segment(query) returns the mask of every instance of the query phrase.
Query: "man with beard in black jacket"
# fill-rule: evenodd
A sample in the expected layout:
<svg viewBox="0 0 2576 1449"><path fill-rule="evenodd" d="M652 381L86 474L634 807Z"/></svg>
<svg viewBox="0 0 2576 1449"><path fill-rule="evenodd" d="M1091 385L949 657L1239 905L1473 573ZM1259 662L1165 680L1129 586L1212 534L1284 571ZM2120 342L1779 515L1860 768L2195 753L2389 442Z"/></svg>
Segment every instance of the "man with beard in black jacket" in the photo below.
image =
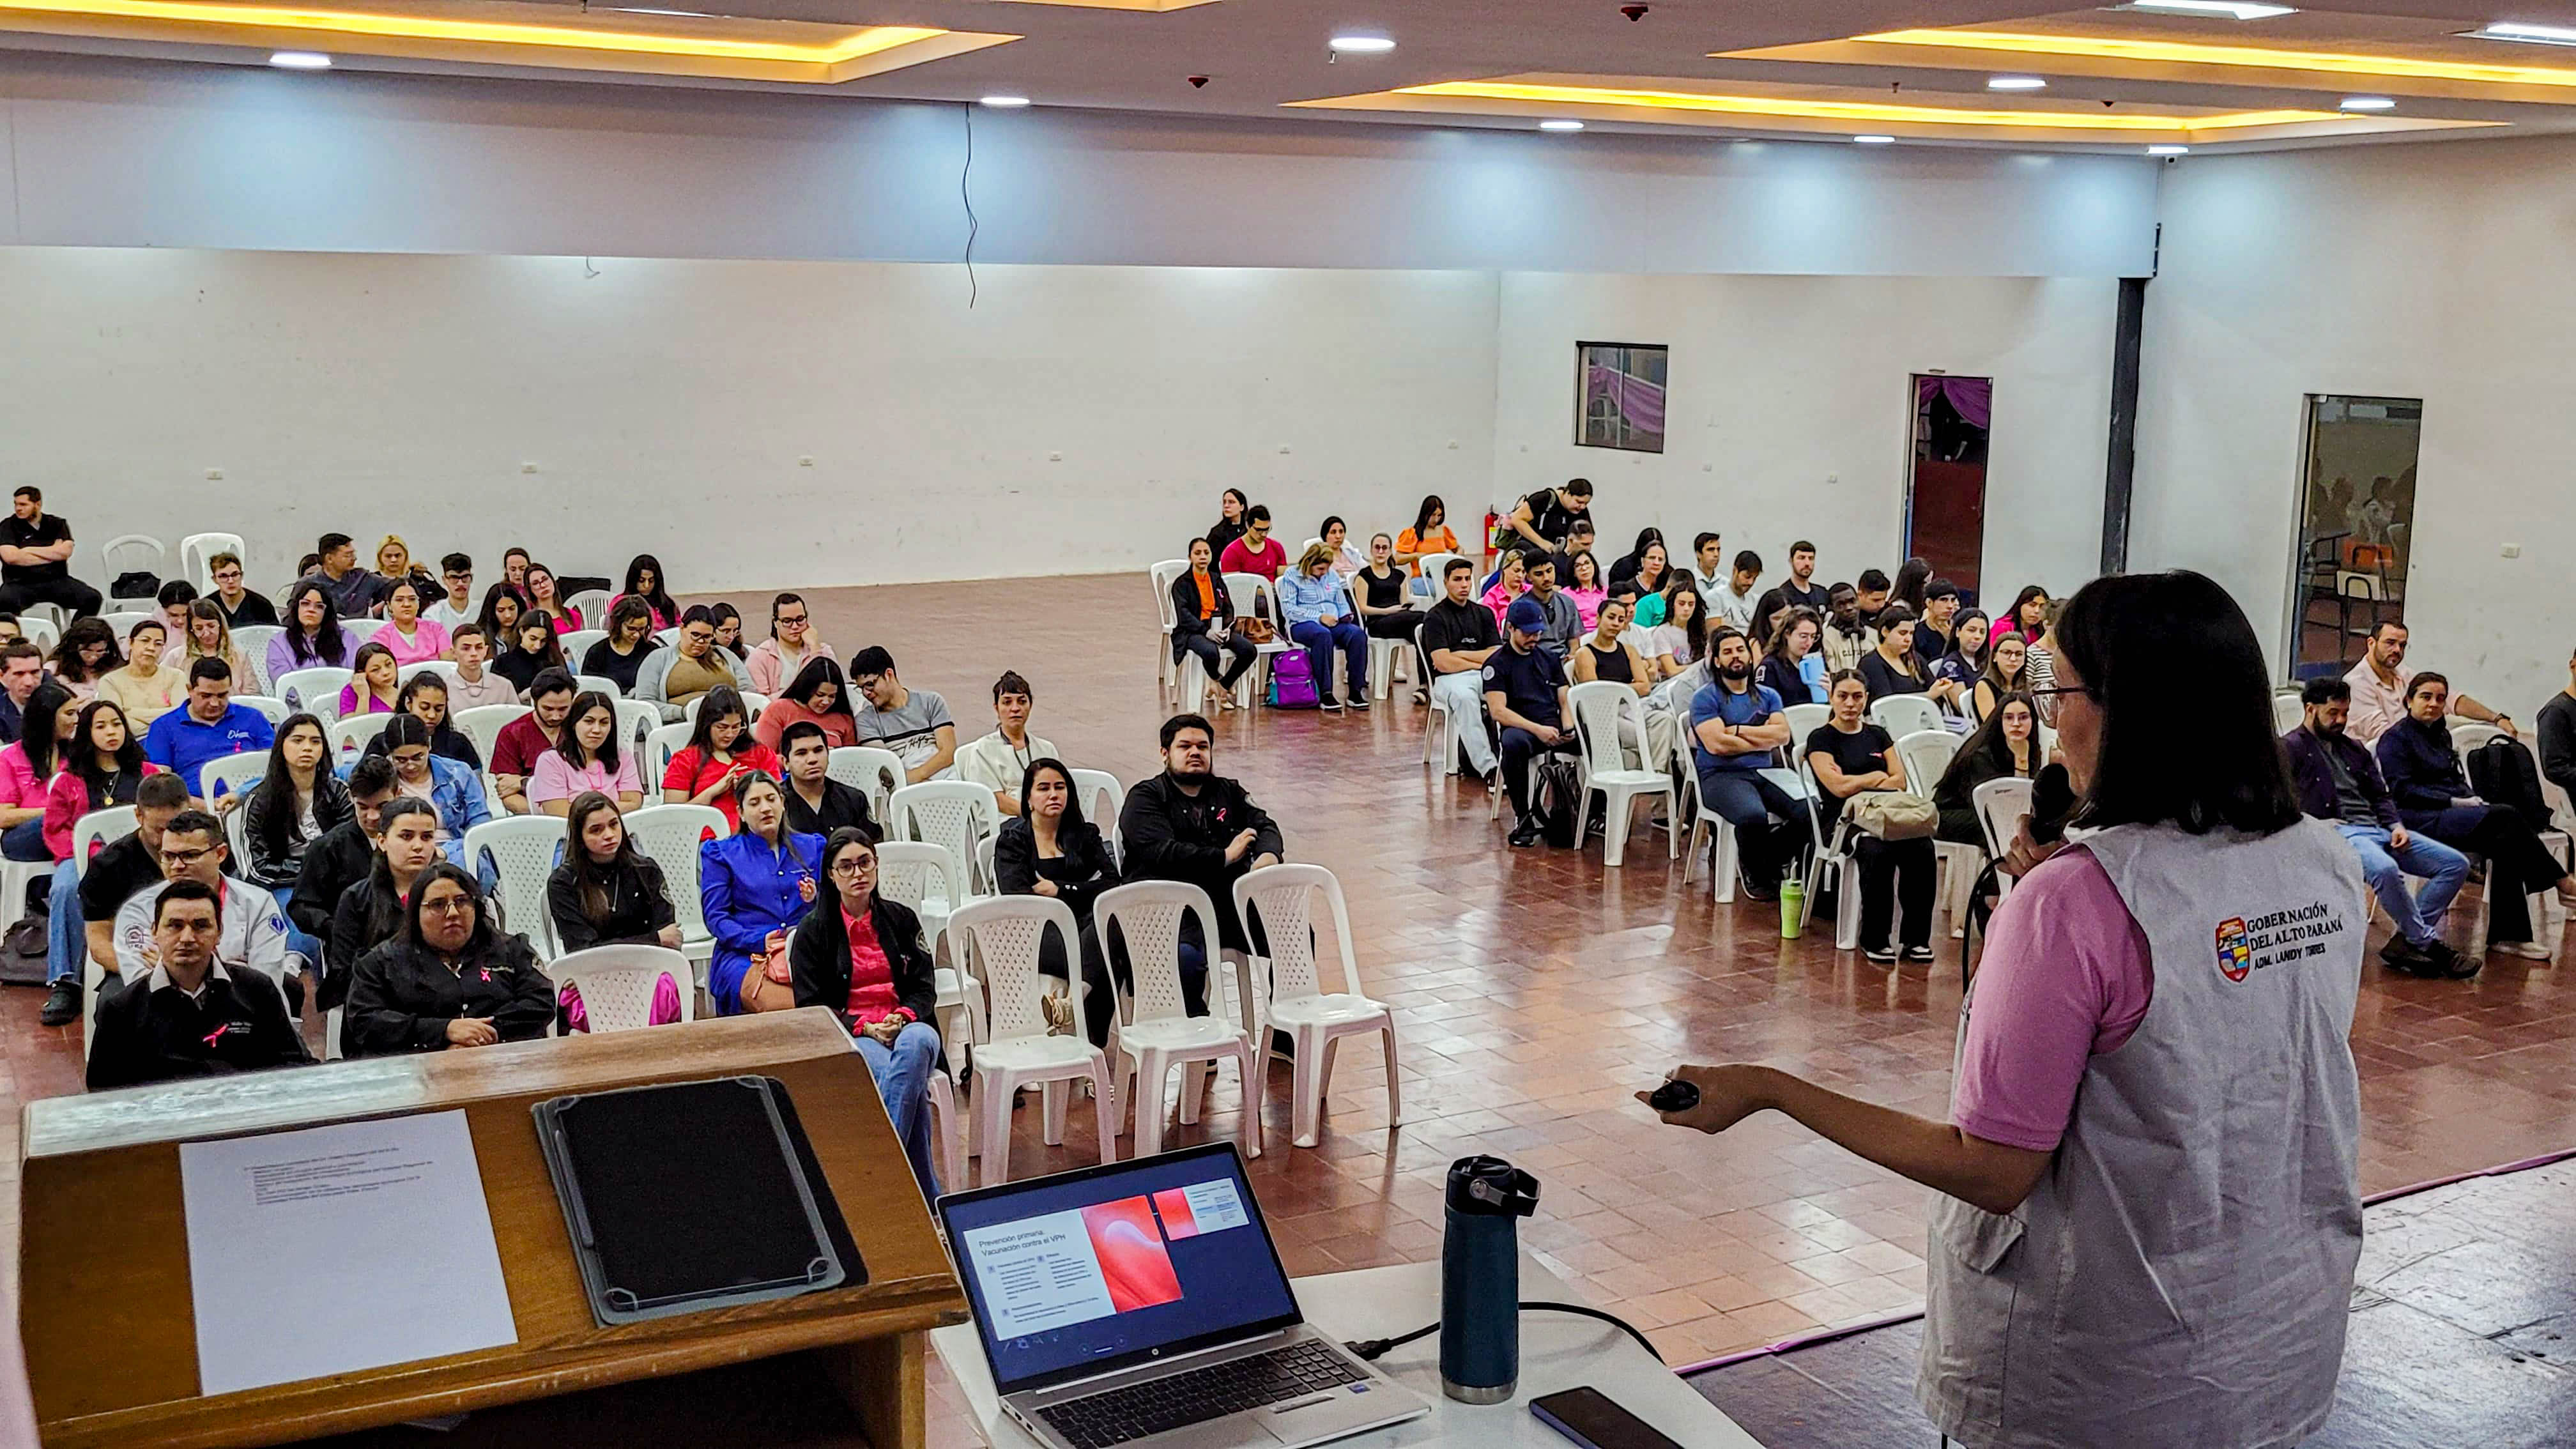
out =
<svg viewBox="0 0 2576 1449"><path fill-rule="evenodd" d="M1194 713L1167 719L1160 733L1166 771L1131 788L1120 813L1119 828L1124 845L1126 880L1173 880L1198 885L1211 899L1222 948L1251 949L1232 897L1233 882L1252 870L1280 863L1284 847L1280 830L1237 780L1212 774L1213 730L1207 719ZM1181 951L1184 992L1192 1015L1206 1014L1207 954L1195 916L1184 919ZM1125 984L1124 951L1112 948L1112 968Z"/></svg>

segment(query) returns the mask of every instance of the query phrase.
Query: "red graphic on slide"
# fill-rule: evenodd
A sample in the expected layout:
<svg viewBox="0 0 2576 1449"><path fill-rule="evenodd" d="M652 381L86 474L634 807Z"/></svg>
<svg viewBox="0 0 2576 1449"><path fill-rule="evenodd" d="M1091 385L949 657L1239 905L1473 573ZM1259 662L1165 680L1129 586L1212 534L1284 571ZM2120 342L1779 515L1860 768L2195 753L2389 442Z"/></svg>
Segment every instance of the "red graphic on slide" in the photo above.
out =
<svg viewBox="0 0 2576 1449"><path fill-rule="evenodd" d="M1181 1299L1182 1292L1147 1198L1142 1195L1080 1209L1114 1310L1123 1312Z"/></svg>
<svg viewBox="0 0 2576 1449"><path fill-rule="evenodd" d="M1153 1194L1154 1205L1160 1214L1166 1234L1173 1241L1197 1236L1201 1230L1197 1222L1185 1189L1168 1189Z"/></svg>

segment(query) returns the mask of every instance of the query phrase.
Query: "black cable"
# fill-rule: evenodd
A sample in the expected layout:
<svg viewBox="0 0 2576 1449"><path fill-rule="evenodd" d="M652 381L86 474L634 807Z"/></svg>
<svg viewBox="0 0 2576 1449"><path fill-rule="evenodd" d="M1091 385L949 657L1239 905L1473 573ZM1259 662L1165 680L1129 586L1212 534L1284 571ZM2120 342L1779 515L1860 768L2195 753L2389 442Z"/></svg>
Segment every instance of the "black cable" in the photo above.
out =
<svg viewBox="0 0 2576 1449"><path fill-rule="evenodd" d="M970 102L962 105L965 124L965 158L960 181L961 200L969 223L969 232L964 251L964 262L970 281L970 310L974 308L979 293L972 261L972 250L981 226L972 205L969 187L973 156L972 119L975 105Z"/></svg>
<svg viewBox="0 0 2576 1449"><path fill-rule="evenodd" d="M1521 1301L1517 1306L1520 1311L1552 1311L1592 1318L1615 1326L1633 1339L1660 1363L1664 1362L1660 1354L1641 1332L1625 1321L1607 1312L1584 1305L1549 1301ZM1362 1361L1374 1361L1394 1348L1420 1339L1438 1330L1440 1323L1436 1321L1423 1327L1391 1338L1347 1342L1344 1346Z"/></svg>

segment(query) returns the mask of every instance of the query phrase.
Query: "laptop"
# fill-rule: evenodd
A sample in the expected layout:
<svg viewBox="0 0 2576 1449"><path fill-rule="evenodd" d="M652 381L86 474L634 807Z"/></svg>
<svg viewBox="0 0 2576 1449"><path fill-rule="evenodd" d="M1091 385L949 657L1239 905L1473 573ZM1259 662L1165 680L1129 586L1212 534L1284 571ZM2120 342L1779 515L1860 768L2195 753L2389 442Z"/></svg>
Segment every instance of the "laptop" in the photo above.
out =
<svg viewBox="0 0 2576 1449"><path fill-rule="evenodd" d="M1047 1449L1297 1449L1426 1414L1429 1406L1304 1321L1232 1142L1220 1143L944 1196L937 1204L1003 1408Z"/></svg>

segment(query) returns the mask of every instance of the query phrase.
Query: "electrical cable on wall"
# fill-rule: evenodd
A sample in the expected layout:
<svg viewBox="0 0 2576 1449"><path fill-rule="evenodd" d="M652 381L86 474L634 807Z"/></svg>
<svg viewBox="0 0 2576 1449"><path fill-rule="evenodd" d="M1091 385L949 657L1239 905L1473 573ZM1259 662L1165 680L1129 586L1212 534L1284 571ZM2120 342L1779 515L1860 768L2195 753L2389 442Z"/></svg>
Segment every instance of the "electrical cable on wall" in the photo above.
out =
<svg viewBox="0 0 2576 1449"><path fill-rule="evenodd" d="M965 158L960 180L961 199L969 227L964 253L964 261L970 284L970 311L976 304L978 290L972 259L973 246L980 228L980 223L973 208L969 186L973 156L972 120L974 111L973 103L963 103L961 107L965 122Z"/></svg>

